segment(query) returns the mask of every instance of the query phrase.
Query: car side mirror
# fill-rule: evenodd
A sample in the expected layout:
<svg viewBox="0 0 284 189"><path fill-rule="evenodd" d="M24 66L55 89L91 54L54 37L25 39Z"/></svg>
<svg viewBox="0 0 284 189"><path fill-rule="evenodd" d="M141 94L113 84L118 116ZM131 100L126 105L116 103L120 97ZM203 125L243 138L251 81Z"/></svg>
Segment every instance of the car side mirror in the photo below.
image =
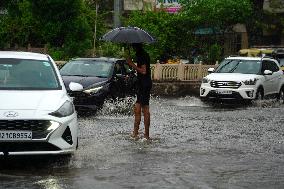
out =
<svg viewBox="0 0 284 189"><path fill-rule="evenodd" d="M81 84L73 82L70 82L69 87L71 91L82 91L83 90L83 86Z"/></svg>
<svg viewBox="0 0 284 189"><path fill-rule="evenodd" d="M208 71L208 73L210 73L214 72L215 69L214 68L210 68L206 71Z"/></svg>
<svg viewBox="0 0 284 189"><path fill-rule="evenodd" d="M265 70L263 74L266 75L272 75L273 73L273 72L269 70Z"/></svg>

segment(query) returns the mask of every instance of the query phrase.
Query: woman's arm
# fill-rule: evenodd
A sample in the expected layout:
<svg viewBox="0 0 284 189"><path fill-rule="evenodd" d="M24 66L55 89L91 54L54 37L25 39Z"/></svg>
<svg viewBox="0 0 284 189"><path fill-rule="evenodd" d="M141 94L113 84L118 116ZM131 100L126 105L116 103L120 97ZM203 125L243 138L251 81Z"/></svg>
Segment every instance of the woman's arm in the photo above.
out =
<svg viewBox="0 0 284 189"><path fill-rule="evenodd" d="M138 72L144 75L146 74L146 65L144 64L140 67L139 67L133 63L131 59L129 58L127 58L127 62L129 66L130 66Z"/></svg>

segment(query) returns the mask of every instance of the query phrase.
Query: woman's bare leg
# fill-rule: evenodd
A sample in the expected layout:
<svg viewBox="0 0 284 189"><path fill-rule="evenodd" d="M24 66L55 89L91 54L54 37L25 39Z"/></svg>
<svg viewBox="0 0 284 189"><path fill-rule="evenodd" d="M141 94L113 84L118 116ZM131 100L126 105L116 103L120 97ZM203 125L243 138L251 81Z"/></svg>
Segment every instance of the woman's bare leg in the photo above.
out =
<svg viewBox="0 0 284 189"><path fill-rule="evenodd" d="M135 118L134 123L133 134L131 135L135 138L137 138L139 133L138 134L139 130L139 126L141 121L141 105L138 103L136 103L134 107L134 114Z"/></svg>
<svg viewBox="0 0 284 189"><path fill-rule="evenodd" d="M141 108L143 109L144 121L144 125L145 129L144 138L149 139L150 139L149 135L150 123L150 116L149 105L145 105Z"/></svg>

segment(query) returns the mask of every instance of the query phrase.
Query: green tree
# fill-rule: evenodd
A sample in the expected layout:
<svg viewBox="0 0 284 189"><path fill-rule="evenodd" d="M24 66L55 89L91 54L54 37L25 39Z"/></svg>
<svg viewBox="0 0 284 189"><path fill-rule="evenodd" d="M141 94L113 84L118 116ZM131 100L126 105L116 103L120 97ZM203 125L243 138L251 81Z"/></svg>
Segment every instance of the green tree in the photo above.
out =
<svg viewBox="0 0 284 189"><path fill-rule="evenodd" d="M175 39L177 34L176 28L177 29L175 26L179 17L177 15L168 13L163 11L157 12L147 11L145 12L135 11L130 14L129 19L125 20L125 25L128 26L135 26L143 29L150 33L156 40L157 42L146 47L149 52L153 62L159 58L162 54L167 53L171 54L173 51L176 41L174 41L174 37Z"/></svg>
<svg viewBox="0 0 284 189"><path fill-rule="evenodd" d="M81 56L85 54L86 49L91 48L92 44L92 37L91 28L85 15L85 10L87 10L82 0L66 0L62 1L58 0L40 0L34 1L30 0L32 3L32 7L33 15L38 18L40 25L42 29L42 37L45 43L49 43L51 47L58 47L63 48L64 53L62 58L68 58L76 56Z"/></svg>
<svg viewBox="0 0 284 189"><path fill-rule="evenodd" d="M222 30L227 30L231 28L234 24L241 23L245 23L252 14L252 5L250 0L190 0L192 1L184 0L180 0L183 8L182 10L182 14L190 19L197 26L219 27Z"/></svg>
<svg viewBox="0 0 284 189"><path fill-rule="evenodd" d="M101 6L105 5L106 2L102 0L87 0L86 3L86 11L84 11L87 19L88 23L91 27L93 35L93 50L95 50L96 55L99 55L100 54L99 49L102 43L99 39L102 35L106 33L107 29L106 30L107 26L106 18L108 14L108 10L104 9L101 9Z"/></svg>
<svg viewBox="0 0 284 189"><path fill-rule="evenodd" d="M31 5L29 1L30 0L23 0L18 2L16 1L11 1L6 3L5 5L7 10L8 10L8 14L3 16L2 17L0 23L1 30L0 31L0 36L2 43L0 43L1 47L5 46L7 44L14 46L13 45L25 46L29 43L32 42L36 43L39 41L40 37L38 25L38 21L34 18L31 12Z"/></svg>
<svg viewBox="0 0 284 189"><path fill-rule="evenodd" d="M45 44L49 44L49 53L56 55L56 57L66 59L77 56L85 56L88 49L92 49L93 42L94 22L96 14L94 9L87 3L83 0L39 0L35 1L31 0L15 0L11 1L5 1L0 5L5 7L8 10L8 14L0 17L0 40L1 38L0 47L3 47L9 44L13 47L16 43L20 46L25 46L30 43L33 46L41 46ZM98 18L98 33L101 34L106 30L101 17Z"/></svg>
<svg viewBox="0 0 284 189"><path fill-rule="evenodd" d="M234 25L238 23L248 24L253 12L252 4L250 0L193 0L189 1L185 0L180 0L182 7L181 16L185 22L188 22L187 26L191 24L191 29L196 33L202 29L206 29L212 33L201 35L195 39L195 44L201 48L200 51L204 52L203 59L211 62L215 62L219 56L219 52L222 51L219 47L223 47L224 41L224 34L227 32L231 32ZM214 61L212 57L217 57Z"/></svg>
<svg viewBox="0 0 284 189"><path fill-rule="evenodd" d="M179 0L182 5L182 10L177 14L171 14L162 11L158 12L135 12L130 14L129 18L125 23L125 25L130 25L140 27L148 31L157 38L157 43L148 47L149 50L154 60L165 54L169 56L177 56L187 58L191 57L191 51L198 46L201 46L200 51L214 53L211 55L209 54L207 59L219 58L222 51L219 47L223 46L223 41L217 40L216 35L210 35L207 40L200 41L200 38L196 37L195 33L197 29L204 28L210 28L218 34L224 34L225 31L230 31L235 24L240 23L246 23L252 12L252 3L248 0L190 0L192 1L184 0Z"/></svg>

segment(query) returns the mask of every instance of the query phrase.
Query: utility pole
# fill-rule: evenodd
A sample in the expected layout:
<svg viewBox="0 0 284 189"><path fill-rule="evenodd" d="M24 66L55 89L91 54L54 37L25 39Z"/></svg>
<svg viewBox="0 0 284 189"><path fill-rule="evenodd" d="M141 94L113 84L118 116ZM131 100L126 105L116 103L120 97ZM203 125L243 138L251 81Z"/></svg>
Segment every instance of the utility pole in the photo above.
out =
<svg viewBox="0 0 284 189"><path fill-rule="evenodd" d="M96 9L95 22L94 34L93 39L93 51L92 56L95 57L96 55L96 42L97 28L97 21L98 7L98 0L96 0L95 5Z"/></svg>
<svg viewBox="0 0 284 189"><path fill-rule="evenodd" d="M114 13L113 18L114 24L114 28L122 26L121 25L120 19L121 13L121 9L122 5L121 1L123 0L114 0Z"/></svg>

